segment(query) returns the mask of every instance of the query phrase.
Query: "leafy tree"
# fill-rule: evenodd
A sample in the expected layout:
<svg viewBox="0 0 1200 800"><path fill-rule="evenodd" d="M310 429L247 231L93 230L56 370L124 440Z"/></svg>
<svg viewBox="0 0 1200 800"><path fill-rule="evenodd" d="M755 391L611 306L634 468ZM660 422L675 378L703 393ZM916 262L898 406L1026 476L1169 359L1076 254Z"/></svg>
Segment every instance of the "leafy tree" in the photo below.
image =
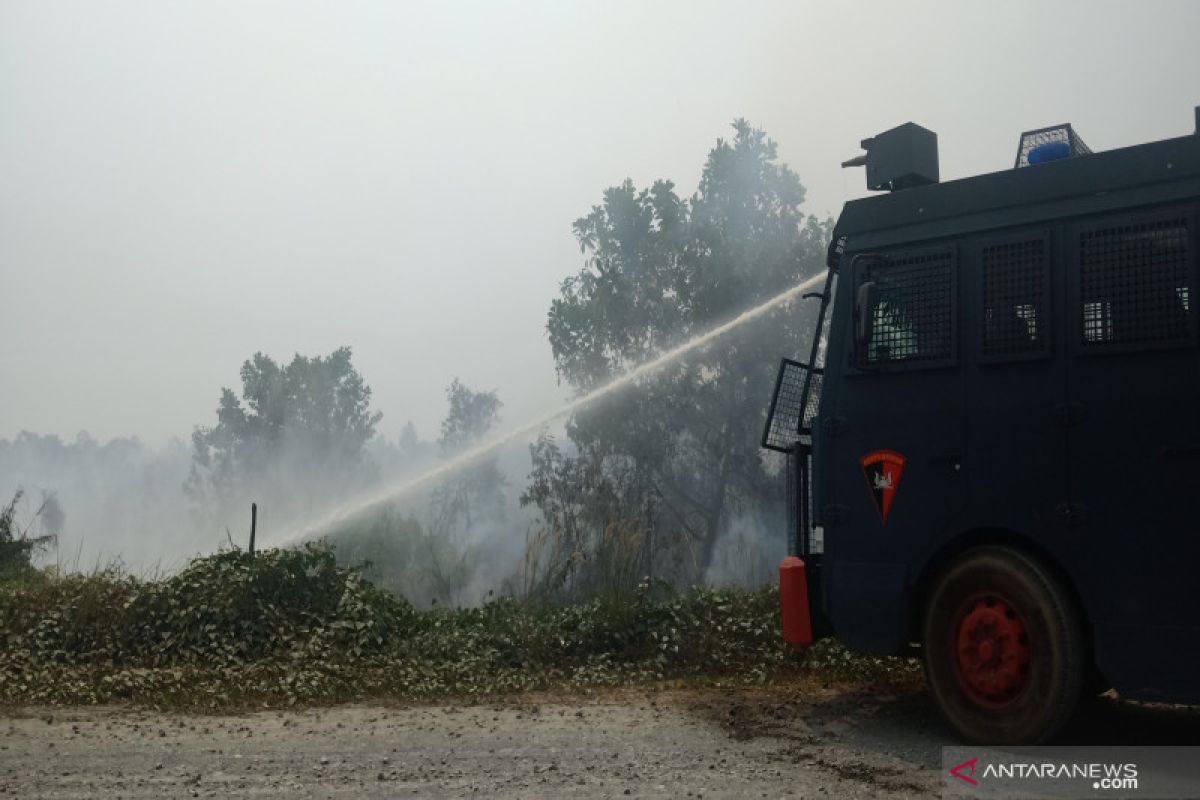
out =
<svg viewBox="0 0 1200 800"><path fill-rule="evenodd" d="M259 351L241 367L242 397L223 387L217 410L217 425L197 428L193 434L193 465L185 489L198 504L227 505L259 493L268 507L282 505L288 510L311 511L318 500L336 495L341 489L361 482L372 474L372 464L364 456L364 446L374 435L382 414L370 410L371 391L353 365L351 349L343 346L327 356L306 357L298 354L284 367Z"/></svg>
<svg viewBox="0 0 1200 800"><path fill-rule="evenodd" d="M719 140L709 154L695 195L680 199L670 181L661 180L641 191L629 180L604 192L602 203L574 224L574 233L586 258L582 271L564 282L549 311L547 327L558 374L582 395L667 349L676 346L799 283L821 269L831 226L801 212L805 191L797 175L778 160L776 143L744 120L737 120L732 141ZM679 576L701 577L712 562L718 537L733 515L755 512L782 503L779 481L772 478L758 442L779 356L805 353L814 322L815 302L807 306L779 308L641 380L635 389L617 394L578 413L568 422L567 433L579 453L554 468L574 471L580 458L606 480L593 482L594 495L581 501L605 513L604 486L623 485L623 499L655 534L660 547L686 542L691 559L669 556ZM540 494L527 494L525 501L537 505L551 525L555 514Z"/></svg>
<svg viewBox="0 0 1200 800"><path fill-rule="evenodd" d="M645 491L645 481L639 480L636 471L608 469L593 449L574 458L564 453L552 435L544 432L530 448L533 467L527 486L520 499L522 505L537 507L545 524L535 532L527 550L523 573L522 595L533 600L561 599L580 600L598 596L620 599L632 591L651 565L648 561L651 529L647 526L655 516L656 500Z"/></svg>
<svg viewBox="0 0 1200 800"><path fill-rule="evenodd" d="M443 535L470 534L483 517L492 522L499 522L504 510L504 478L493 456L455 470L433 493L434 531ZM503 406L495 392L475 392L455 378L447 389L448 413L442 423L439 441L442 458L451 460L480 442L499 420L499 409Z"/></svg>
<svg viewBox="0 0 1200 800"><path fill-rule="evenodd" d="M505 480L494 456L466 464L451 471L431 493L431 536L428 541L431 570L438 593L457 605L461 599L461 592L474 574L473 559L482 533L498 530L505 518ZM456 377L447 388L448 413L441 425L441 435L438 441L442 459L449 462L479 443L499 420L499 411L502 405L495 392L473 391Z"/></svg>

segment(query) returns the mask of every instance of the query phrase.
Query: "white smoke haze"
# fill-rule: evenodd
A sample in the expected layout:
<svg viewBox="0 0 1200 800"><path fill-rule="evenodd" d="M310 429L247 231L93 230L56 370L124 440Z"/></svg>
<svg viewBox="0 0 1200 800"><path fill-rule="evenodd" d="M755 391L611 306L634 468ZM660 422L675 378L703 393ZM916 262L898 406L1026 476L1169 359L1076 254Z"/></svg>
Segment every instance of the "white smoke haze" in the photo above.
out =
<svg viewBox="0 0 1200 800"><path fill-rule="evenodd" d="M328 533L348 559L388 556L371 574L420 603L472 603L523 586L532 541L564 560L582 555L520 498L530 481L530 442L547 430L569 458L579 453L566 428L598 401L619 402L680 356L695 357L738 325L797 311L791 300L818 283L817 277L583 395L561 384L548 340L547 310L582 261L572 223L627 177L638 188L677 178L681 205L702 192L700 165L733 119L744 117L767 132L804 185L803 212L823 219L865 192L860 173L839 168L864 138L910 120L938 132L943 180L1009 168L1019 132L1069 120L1096 151L1191 133L1200 61L1200 3L1024 2L999 5L795 2L525 3L232 3L35 2L0 3L0 505L24 488L26 506L51 493L63 511L57 545L38 561L84 571L118 561L139 574L175 570L192 557L248 543L251 501L259 504L258 546L294 545ZM309 438L288 439L227 484L201 497L183 491L193 468L193 426L214 426L214 394L251 352L325 354L348 344L383 419L357 463L335 463ZM749 585L769 579L785 544L781 497L758 507L725 509L705 581ZM438 446L445 387L454 376L497 391L505 420L452 456ZM437 494L475 468L494 464L502 478L490 513L448 523ZM632 567L615 546L612 569L655 572L696 557L696 540L683 538ZM656 535L623 517L588 534L621 544ZM781 356L807 358L750 324L765 371ZM768 477L780 481L778 455L762 453Z"/></svg>
<svg viewBox="0 0 1200 800"><path fill-rule="evenodd" d="M614 394L634 387L639 380L649 376L728 333L795 299L801 294L823 283L825 274L814 276L724 323L679 345L640 365L604 385L573 400L533 421L493 438L422 474L399 483L358 497L327 512L315 522L276 543L286 545L322 534L357 515L392 502L425 485L457 470L465 468L510 443L527 439L554 421L570 415Z"/></svg>
<svg viewBox="0 0 1200 800"><path fill-rule="evenodd" d="M713 560L703 578L708 585L733 585L745 588L757 588L779 567L780 555L787 550L788 520L783 508L737 515L728 521L725 533L718 541Z"/></svg>
<svg viewBox="0 0 1200 800"><path fill-rule="evenodd" d="M6 503L19 491L25 492L17 522L27 522L44 498L51 495L64 514L52 547L40 554L35 563L84 572L118 565L136 575L152 576L174 572L193 558L233 546L245 549L250 538L250 502L258 503L257 544L260 549L311 519L313 511L362 486L339 484L312 469L314 454L301 447L282 451L258 479L241 485L233 499L198 506L183 490L192 465L192 448L177 439L158 449L131 438L98 442L83 432L71 441L25 432L10 440L0 440L0 504ZM523 444L497 454L504 481L504 520L487 520L449 543L471 559L470 583L456 590L458 602L473 603L503 589L504 581L518 570L524 550L524 531L534 520L531 512L520 507L517 499L529 469L529 451ZM368 485L401 482L438 461L436 442L418 440L402 443L376 436L367 450L370 461L361 473ZM388 514L415 520L428 529L434 525L429 488L387 508ZM438 594L430 588L412 599L427 602ZM415 560L427 565L427 553Z"/></svg>
<svg viewBox="0 0 1200 800"><path fill-rule="evenodd" d="M250 351L324 353L348 342L387 416L380 431L394 441L410 417L428 438L442 417L441 390L455 373L500 390L510 420L532 419L561 400L544 334L546 304L579 256L570 228L606 188L629 176L640 186L671 175L685 197L695 189L696 168L732 119L743 115L768 131L806 186L809 213L835 216L844 201L865 194L860 173L839 168L865 138L911 119L937 132L944 180L1009 168L1020 131L1069 120L1098 151L1191 132L1200 52L1189 37L1200 22L1200 4L1020 0L1003 4L666 0L654 3L391 3L362 0L316 4L17 0L0 4L0 315L0 439L28 430L69 439L84 428L101 441L132 434L156 448L208 418L214 389Z"/></svg>
<svg viewBox="0 0 1200 800"><path fill-rule="evenodd" d="M150 448L133 437L100 443L83 432L67 443L54 436L42 436L26 432L10 440L0 440L0 503L6 503L21 489L32 503L41 492L54 494L65 515L55 547L41 556L42 563L55 563L69 569L90 569L120 561L138 573L175 569L193 555L211 552L220 544L214 531L203 534L191 526L182 486L191 464L190 449L178 439L161 448Z"/></svg>
<svg viewBox="0 0 1200 800"><path fill-rule="evenodd" d="M422 481L420 491L411 491L326 529L324 538L333 544L340 556L351 563L371 562L366 575L421 607L433 605L475 605L497 595L512 593L525 553L525 532L536 524L536 514L518 503L530 467L529 450L522 441L494 450L494 461L501 481L492 505L476 510L469 525L447 524L440 506L438 492L452 488L456 480L468 478L466 470L440 472L444 481ZM411 462L389 474L383 470L376 485L410 481L421 462ZM288 531L299 530L309 518L300 516Z"/></svg>
<svg viewBox="0 0 1200 800"><path fill-rule="evenodd" d="M192 450L177 439L161 451L150 449L134 438L98 443L82 433L69 445L54 437L23 433L11 442L0 439L0 490L37 489L55 495L67 514L51 561L71 569L102 567L117 562L139 573L174 571L192 557L226 546L247 547L250 502L259 504L256 533L259 546L286 546L331 533L336 547L339 531L357 522L369 525L373 517L413 519L431 531L437 530L436 514L430 509L434 492L447 480L489 458L495 458L503 475L501 509L460 533L445 535L445 564L432 551L416 558L431 558L433 569L461 569L452 591L426 590L432 601L439 594L454 604L475 604L511 587L526 555L527 541L521 534L537 526L536 514L516 502L529 471L528 440L555 422L616 393L637 390L637 382L694 351L786 304L825 279L818 274L536 419L437 463L434 443L422 442L410 428L397 444L378 436L371 441L366 462L355 469L341 472L314 468L326 460L305 438L291 437L261 460L263 468L215 501L210 496L198 502L182 490L192 465ZM760 516L736 516L706 577L711 581L754 585L770 574L770 563L780 550L764 544L780 538ZM397 584L394 589L416 595L420 591Z"/></svg>

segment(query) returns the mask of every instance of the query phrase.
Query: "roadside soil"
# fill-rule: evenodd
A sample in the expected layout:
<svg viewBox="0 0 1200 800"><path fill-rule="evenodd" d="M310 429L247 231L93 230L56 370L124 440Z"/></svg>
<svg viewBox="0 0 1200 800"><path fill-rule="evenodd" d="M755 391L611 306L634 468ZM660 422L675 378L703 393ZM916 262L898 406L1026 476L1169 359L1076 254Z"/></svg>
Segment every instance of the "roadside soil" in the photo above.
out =
<svg viewBox="0 0 1200 800"><path fill-rule="evenodd" d="M470 705L359 705L214 716L120 708L25 708L0 711L0 798L153 798L634 797L781 797L818 798L935 797L940 791L940 746L952 742L919 684L886 689L803 682L752 690L625 690L592 696L530 695ZM1112 701L1091 706L1066 733L1068 743L1121 744L1200 744L1200 714L1193 709L1136 707Z"/></svg>

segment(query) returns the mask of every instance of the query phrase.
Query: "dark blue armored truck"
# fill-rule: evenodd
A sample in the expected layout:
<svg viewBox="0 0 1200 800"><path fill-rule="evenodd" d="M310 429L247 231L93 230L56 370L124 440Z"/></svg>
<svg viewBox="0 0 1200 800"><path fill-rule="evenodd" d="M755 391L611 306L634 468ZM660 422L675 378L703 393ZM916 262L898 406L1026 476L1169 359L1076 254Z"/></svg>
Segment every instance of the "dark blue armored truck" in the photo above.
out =
<svg viewBox="0 0 1200 800"><path fill-rule="evenodd" d="M887 192L847 203L835 227L824 291L808 296L822 307L808 362L784 360L762 443L787 453L792 517L791 553L780 569L784 637L798 646L832 633L854 650L875 654L921 653L932 695L952 728L964 739L991 744L1034 743L1052 738L1085 696L1113 687L1125 698L1200 704L1200 361L1197 296L1200 207L1200 107L1195 135L1092 154L1069 124L1023 134L1012 170L940 183L935 134L910 123L863 142L866 154L846 163L865 166L869 188Z"/></svg>

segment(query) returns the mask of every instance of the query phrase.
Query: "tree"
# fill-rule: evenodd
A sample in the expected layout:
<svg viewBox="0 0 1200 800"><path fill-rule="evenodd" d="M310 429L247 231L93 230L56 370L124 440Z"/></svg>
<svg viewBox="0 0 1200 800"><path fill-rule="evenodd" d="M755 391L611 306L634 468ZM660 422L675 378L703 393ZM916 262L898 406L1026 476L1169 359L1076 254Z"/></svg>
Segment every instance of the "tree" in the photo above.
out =
<svg viewBox="0 0 1200 800"><path fill-rule="evenodd" d="M431 531L429 556L434 582L442 596L456 604L460 603L462 591L474 574L474 557L482 535L496 531L505 518L505 480L494 456L469 463L451 471L431 493ZM441 425L441 435L438 441L442 459L449 462L479 443L498 421L502 404L494 391L473 391L456 377L447 388L448 413Z"/></svg>
<svg viewBox="0 0 1200 800"><path fill-rule="evenodd" d="M534 532L525 553L522 593L528 598L544 600L556 597L578 600L599 596L618 599L632 591L648 568L650 524L655 515L655 499L646 492L645 481L639 479L636 471L605 469L604 459L593 450L572 458L564 453L551 434L545 431L529 449L533 466L528 484L520 499L522 505L533 505L539 510L544 525Z"/></svg>
<svg viewBox="0 0 1200 800"><path fill-rule="evenodd" d="M504 478L498 467L495 456L456 469L433 493L434 531L448 537L458 534L469 535L482 517L498 523L504 512ZM455 377L447 389L448 413L442 423L439 444L443 459L451 460L482 440L499 420L499 409L503 406L495 392L474 392Z"/></svg>
<svg viewBox="0 0 1200 800"><path fill-rule="evenodd" d="M719 140L708 156L696 194L681 200L669 180L639 191L630 180L605 192L602 203L574 224L574 232L586 259L582 271L565 281L549 312L547 328L559 376L582 394L799 283L821 269L831 226L801 212L805 191L797 175L778 160L776 144L744 120L737 120L732 141ZM676 564L680 572L701 578L712 562L719 535L735 513L749 513L782 503L779 481L771 479L758 442L779 356L805 353L814 322L815 302L809 308L781 307L639 381L638 386L575 414L566 429L579 454L619 484L635 483L639 496L635 503L660 544L688 542L692 565Z"/></svg>
<svg viewBox="0 0 1200 800"><path fill-rule="evenodd" d="M338 563L348 566L364 567L364 576L379 585L407 598L412 603L423 606L448 602L462 587L462 583L453 583L453 576L446 566L462 564L462 555L451 542L431 534L420 521L394 508L385 508L374 514L358 516L348 521L338 529L334 538Z"/></svg>
<svg viewBox="0 0 1200 800"><path fill-rule="evenodd" d="M361 515L344 523L334 532L340 560L350 564L366 559L371 565L367 574L418 603L447 603L453 606L481 599L482 584L476 578L496 576L497 565L490 552L505 521L505 481L495 458L474 460L447 470L429 492L428 515L415 516L413 506L401 499L369 515ZM501 403L495 392L474 391L455 377L446 390L447 410L437 442L422 441L411 421L406 424L395 444L375 442L374 449L398 474L424 473L439 457L445 466L478 444L498 422Z"/></svg>
<svg viewBox="0 0 1200 800"><path fill-rule="evenodd" d="M353 365L351 349L345 346L322 358L297 355L284 367L259 351L241 367L242 397L223 387L217 410L217 425L197 428L193 434L193 465L185 489L197 504L224 506L234 502L241 504L258 492L267 507L282 506L285 511L312 511L318 501L330 498L372 476L372 464L364 456L364 446L373 437L382 413L370 411L371 391Z"/></svg>
<svg viewBox="0 0 1200 800"><path fill-rule="evenodd" d="M420 441L413 423L410 420L406 422L398 441L398 445L401 452L406 455L414 453L420 445Z"/></svg>

